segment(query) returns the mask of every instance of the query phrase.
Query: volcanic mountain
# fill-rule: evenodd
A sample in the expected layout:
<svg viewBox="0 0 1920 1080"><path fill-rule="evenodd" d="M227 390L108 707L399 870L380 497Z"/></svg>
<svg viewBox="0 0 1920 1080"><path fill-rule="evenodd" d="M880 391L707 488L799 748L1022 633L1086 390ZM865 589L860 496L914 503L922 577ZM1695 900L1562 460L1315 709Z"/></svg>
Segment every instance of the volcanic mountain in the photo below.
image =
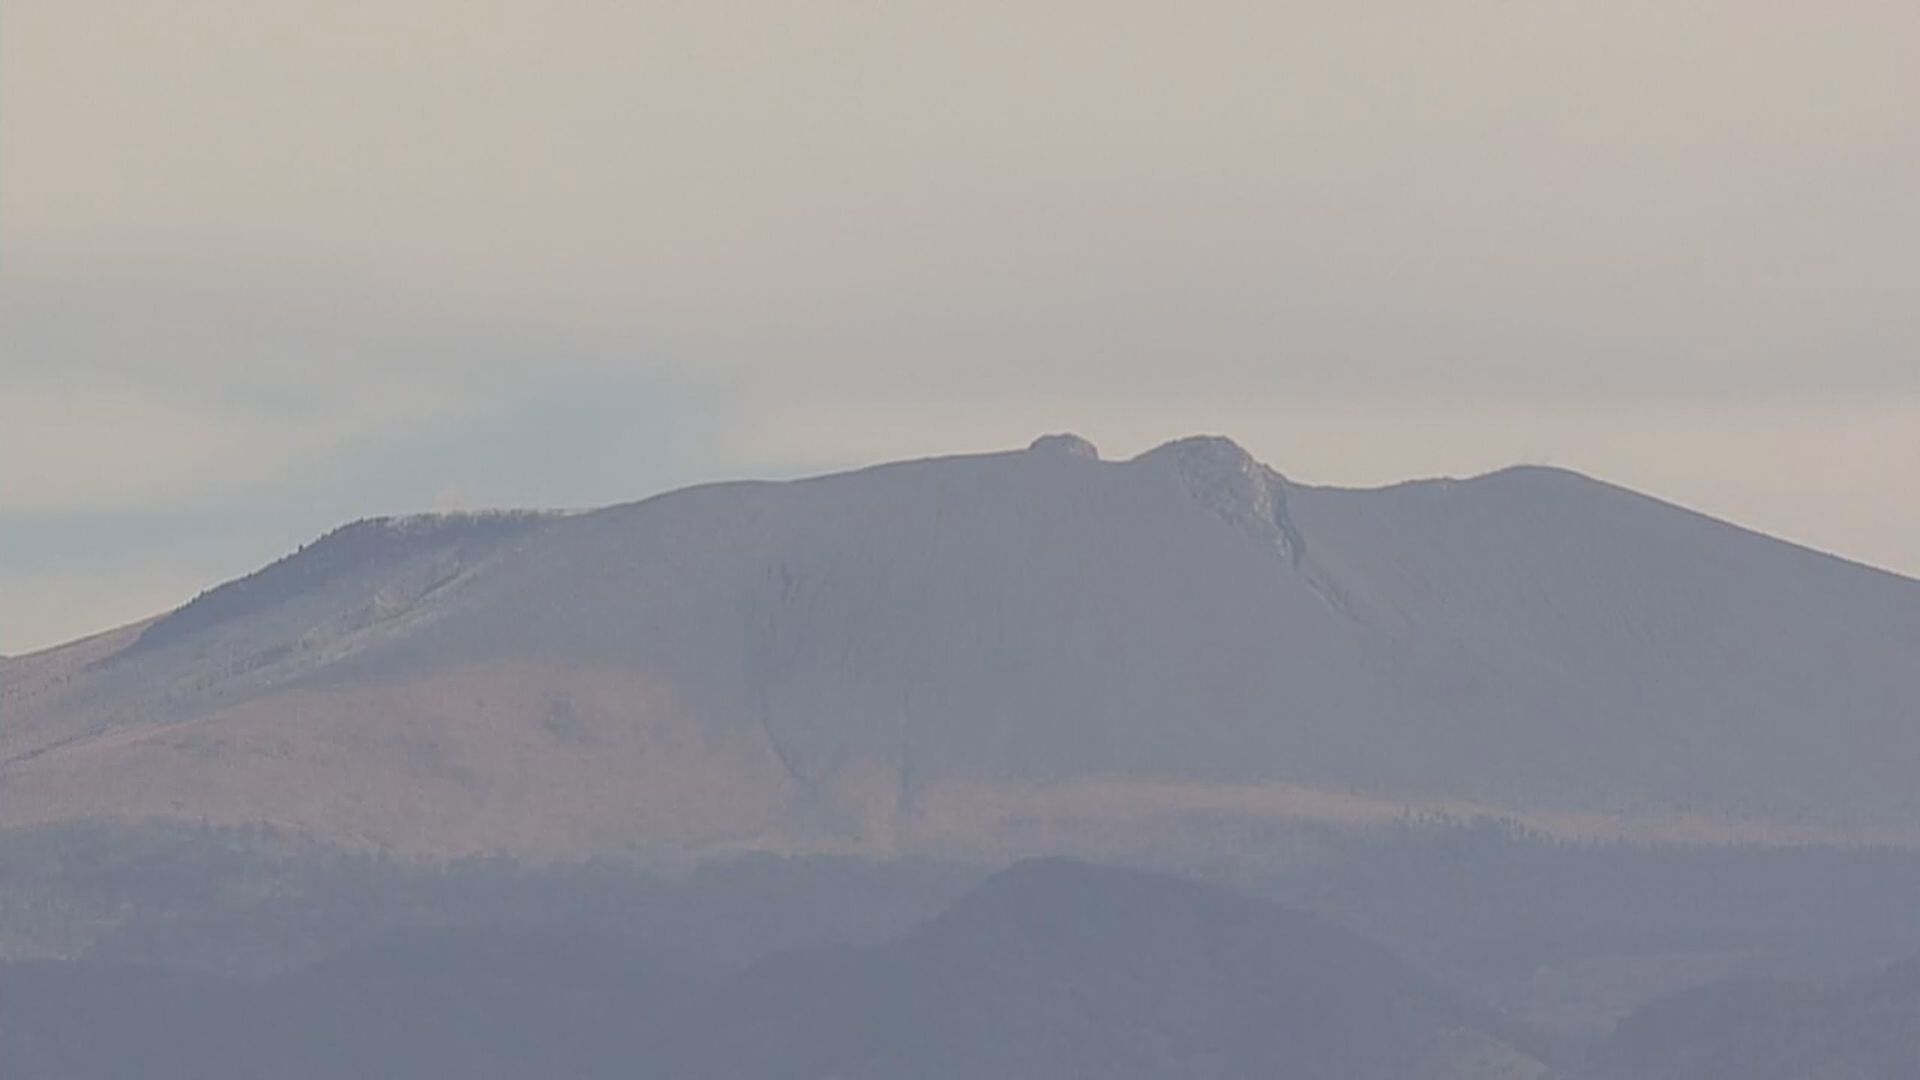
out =
<svg viewBox="0 0 1920 1080"><path fill-rule="evenodd" d="M1184 438L1127 461L1103 462L1083 439L1053 435L1022 451L907 462L801 481L712 484L591 512L440 515L358 521L150 622L0 664L0 829L63 823L273 824L347 847L432 856L495 852L546 859L606 855L681 860L743 850L990 855L1245 851L1244 838L1293 821L1391 822L1410 812L1505 816L1554 834L1679 838L1920 842L1920 583L1797 547L1566 471L1535 467L1356 491L1295 484L1223 438Z"/></svg>

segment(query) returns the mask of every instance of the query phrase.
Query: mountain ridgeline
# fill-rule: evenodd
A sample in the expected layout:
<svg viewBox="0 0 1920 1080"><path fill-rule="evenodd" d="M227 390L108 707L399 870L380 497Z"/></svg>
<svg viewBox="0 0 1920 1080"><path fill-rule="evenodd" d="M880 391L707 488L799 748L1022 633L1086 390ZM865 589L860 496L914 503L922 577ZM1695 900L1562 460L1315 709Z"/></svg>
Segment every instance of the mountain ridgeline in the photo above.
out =
<svg viewBox="0 0 1920 1080"><path fill-rule="evenodd" d="M156 968L39 962L0 967L0 976L22 1004L8 1017L14 1037L0 1041L0 1069L12 1080L78 1080L132 1075L220 1080L267 1075L310 1080L371 1076L519 1080L556 1076L728 1080L933 1077L1203 1077L1276 1075L1483 1080L1542 1076L1543 1067L1491 1013L1462 1002L1383 950L1316 917L1178 879L1054 860L1019 865L991 879L935 919L887 945L794 950L718 979L613 938L492 930L401 932L269 981L248 984Z"/></svg>
<svg viewBox="0 0 1920 1080"><path fill-rule="evenodd" d="M1221 438L1184 439L1118 462L1073 436L1047 436L1023 451L899 463L809 480L715 484L594 511L425 515L357 521L159 617L0 664L0 1075L17 1080L121 1077L669 1077L675 1080L1084 1076L1512 1080L1811 1076L1888 1080L1919 1076L1920 744L1920 583L1810 551L1562 470L1532 468L1355 491L1296 484Z"/></svg>
<svg viewBox="0 0 1920 1080"><path fill-rule="evenodd" d="M1528 468L1365 491L1292 483L1222 438L1183 439L1125 462L1102 462L1084 441L1060 435L1019 452L909 462L805 481L708 485L591 513L448 515L358 522L138 629L4 662L7 722L0 734L0 828L97 821L275 825L349 846L429 856L499 853L546 859L607 855L681 862L742 850L1004 858L1059 852L1137 855L1235 846L1275 821L1389 822L1412 811L1505 817L1559 835L1653 840L1920 841L1920 583L1801 549L1561 470Z"/></svg>
<svg viewBox="0 0 1920 1080"><path fill-rule="evenodd" d="M105 1080L120 1076L220 1080L270 1075L296 1080L359 1078L762 1080L1109 1077L1146 1079L1293 1076L1365 1080L1778 1080L1901 1080L1920 1072L1920 968L1910 961L1824 988L1772 979L1726 979L1646 1003L1605 1038L1576 1043L1544 1038L1455 992L1380 947L1319 916L1191 880L1054 859L1021 863L984 881L935 917L883 943L790 948L743 967L716 971L611 934L492 925L394 930L288 972L244 981L182 969L99 961L0 961L0 1071L11 1080Z"/></svg>

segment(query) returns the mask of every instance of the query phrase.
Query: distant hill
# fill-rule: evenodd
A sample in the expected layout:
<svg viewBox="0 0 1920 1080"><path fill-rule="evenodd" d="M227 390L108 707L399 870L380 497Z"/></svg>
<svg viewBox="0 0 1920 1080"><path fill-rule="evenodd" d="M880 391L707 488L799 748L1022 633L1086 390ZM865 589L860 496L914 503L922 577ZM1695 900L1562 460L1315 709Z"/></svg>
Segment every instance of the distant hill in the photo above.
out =
<svg viewBox="0 0 1920 1080"><path fill-rule="evenodd" d="M52 962L5 964L0 1071L11 1080L81 1080L132 1075L222 1080L268 1075L306 1080L401 1075L417 1080L546 1080L550 1077L773 1080L1098 1077L1209 1078L1292 1075L1362 1080L1498 1080L1543 1076L1543 1068L1494 1017L1437 989L1383 950L1321 919L1179 879L1056 860L1019 865L995 877L930 923L888 946L800 950L761 962L714 985L614 940L477 928L393 934L301 971L252 984L147 969Z"/></svg>
<svg viewBox="0 0 1920 1080"><path fill-rule="evenodd" d="M799 482L715 484L590 513L447 515L357 522L148 624L0 664L0 828L98 822L264 823L350 849L433 856L494 852L539 859L608 855L679 864L738 850L1005 859L1031 854L1248 859L1274 822L1393 822L1409 811L1510 817L1554 835L1920 843L1920 583L1798 548L1562 470L1527 468L1360 492L1290 482L1222 438L1183 439L1126 462L1102 462L1082 440L1053 436L1024 451L903 463Z"/></svg>
<svg viewBox="0 0 1920 1080"><path fill-rule="evenodd" d="M1920 1076L1920 959L1891 967L1825 991L1793 983L1744 979L1716 983L1649 1004L1621 1022L1593 1075L1609 1080L1897 1080Z"/></svg>
<svg viewBox="0 0 1920 1080"><path fill-rule="evenodd" d="M1179 879L1051 860L1021 864L998 876L926 927L889 947L801 952L774 958L733 979L663 1046L664 1074L718 1080L836 1077L864 1080L899 1077L1144 1078L1276 1076L1478 1078L1539 1076L1541 1065L1509 1043L1498 1022L1431 986L1387 952L1321 919Z"/></svg>

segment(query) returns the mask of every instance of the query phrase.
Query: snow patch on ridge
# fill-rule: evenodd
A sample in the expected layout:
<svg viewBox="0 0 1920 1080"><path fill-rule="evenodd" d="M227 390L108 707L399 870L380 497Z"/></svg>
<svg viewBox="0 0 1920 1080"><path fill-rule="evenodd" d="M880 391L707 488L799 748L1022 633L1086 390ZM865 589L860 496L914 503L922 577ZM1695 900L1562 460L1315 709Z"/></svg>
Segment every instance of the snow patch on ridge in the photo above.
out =
<svg viewBox="0 0 1920 1080"><path fill-rule="evenodd" d="M368 572L443 548L458 550L467 545L486 546L544 522L552 516L538 511L488 511L480 512L430 513L363 519L338 528L250 575L216 586L152 623L126 651L132 653L169 645L216 626L257 612L269 610L299 595L314 592L347 575ZM435 584L442 584L454 574L448 569Z"/></svg>
<svg viewBox="0 0 1920 1080"><path fill-rule="evenodd" d="M1136 458L1135 463L1171 469L1197 501L1231 525L1271 545L1297 569L1305 555L1305 539L1287 512L1284 477L1261 463L1231 439L1218 436L1193 436L1164 444Z"/></svg>

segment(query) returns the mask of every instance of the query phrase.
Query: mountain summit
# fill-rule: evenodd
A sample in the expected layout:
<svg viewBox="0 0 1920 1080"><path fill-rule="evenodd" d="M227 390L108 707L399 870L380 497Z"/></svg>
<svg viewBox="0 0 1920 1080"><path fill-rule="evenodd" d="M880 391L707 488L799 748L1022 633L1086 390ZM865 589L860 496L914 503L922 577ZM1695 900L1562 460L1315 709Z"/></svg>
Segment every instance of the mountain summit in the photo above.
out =
<svg viewBox="0 0 1920 1080"><path fill-rule="evenodd" d="M0 828L89 821L269 822L348 846L433 855L496 851L544 857L614 854L678 859L729 850L972 854L1194 852L1234 832L1303 820L1389 823L1410 811L1507 815L1549 832L1653 837L1920 841L1920 583L1799 548L1575 474L1540 467L1355 491L1290 482L1225 438L1183 438L1124 462L1103 461L1085 439L1055 434L1022 451L905 462L804 481L712 484L588 513L428 516L355 523L147 625L0 664L7 721L0 734Z"/></svg>

